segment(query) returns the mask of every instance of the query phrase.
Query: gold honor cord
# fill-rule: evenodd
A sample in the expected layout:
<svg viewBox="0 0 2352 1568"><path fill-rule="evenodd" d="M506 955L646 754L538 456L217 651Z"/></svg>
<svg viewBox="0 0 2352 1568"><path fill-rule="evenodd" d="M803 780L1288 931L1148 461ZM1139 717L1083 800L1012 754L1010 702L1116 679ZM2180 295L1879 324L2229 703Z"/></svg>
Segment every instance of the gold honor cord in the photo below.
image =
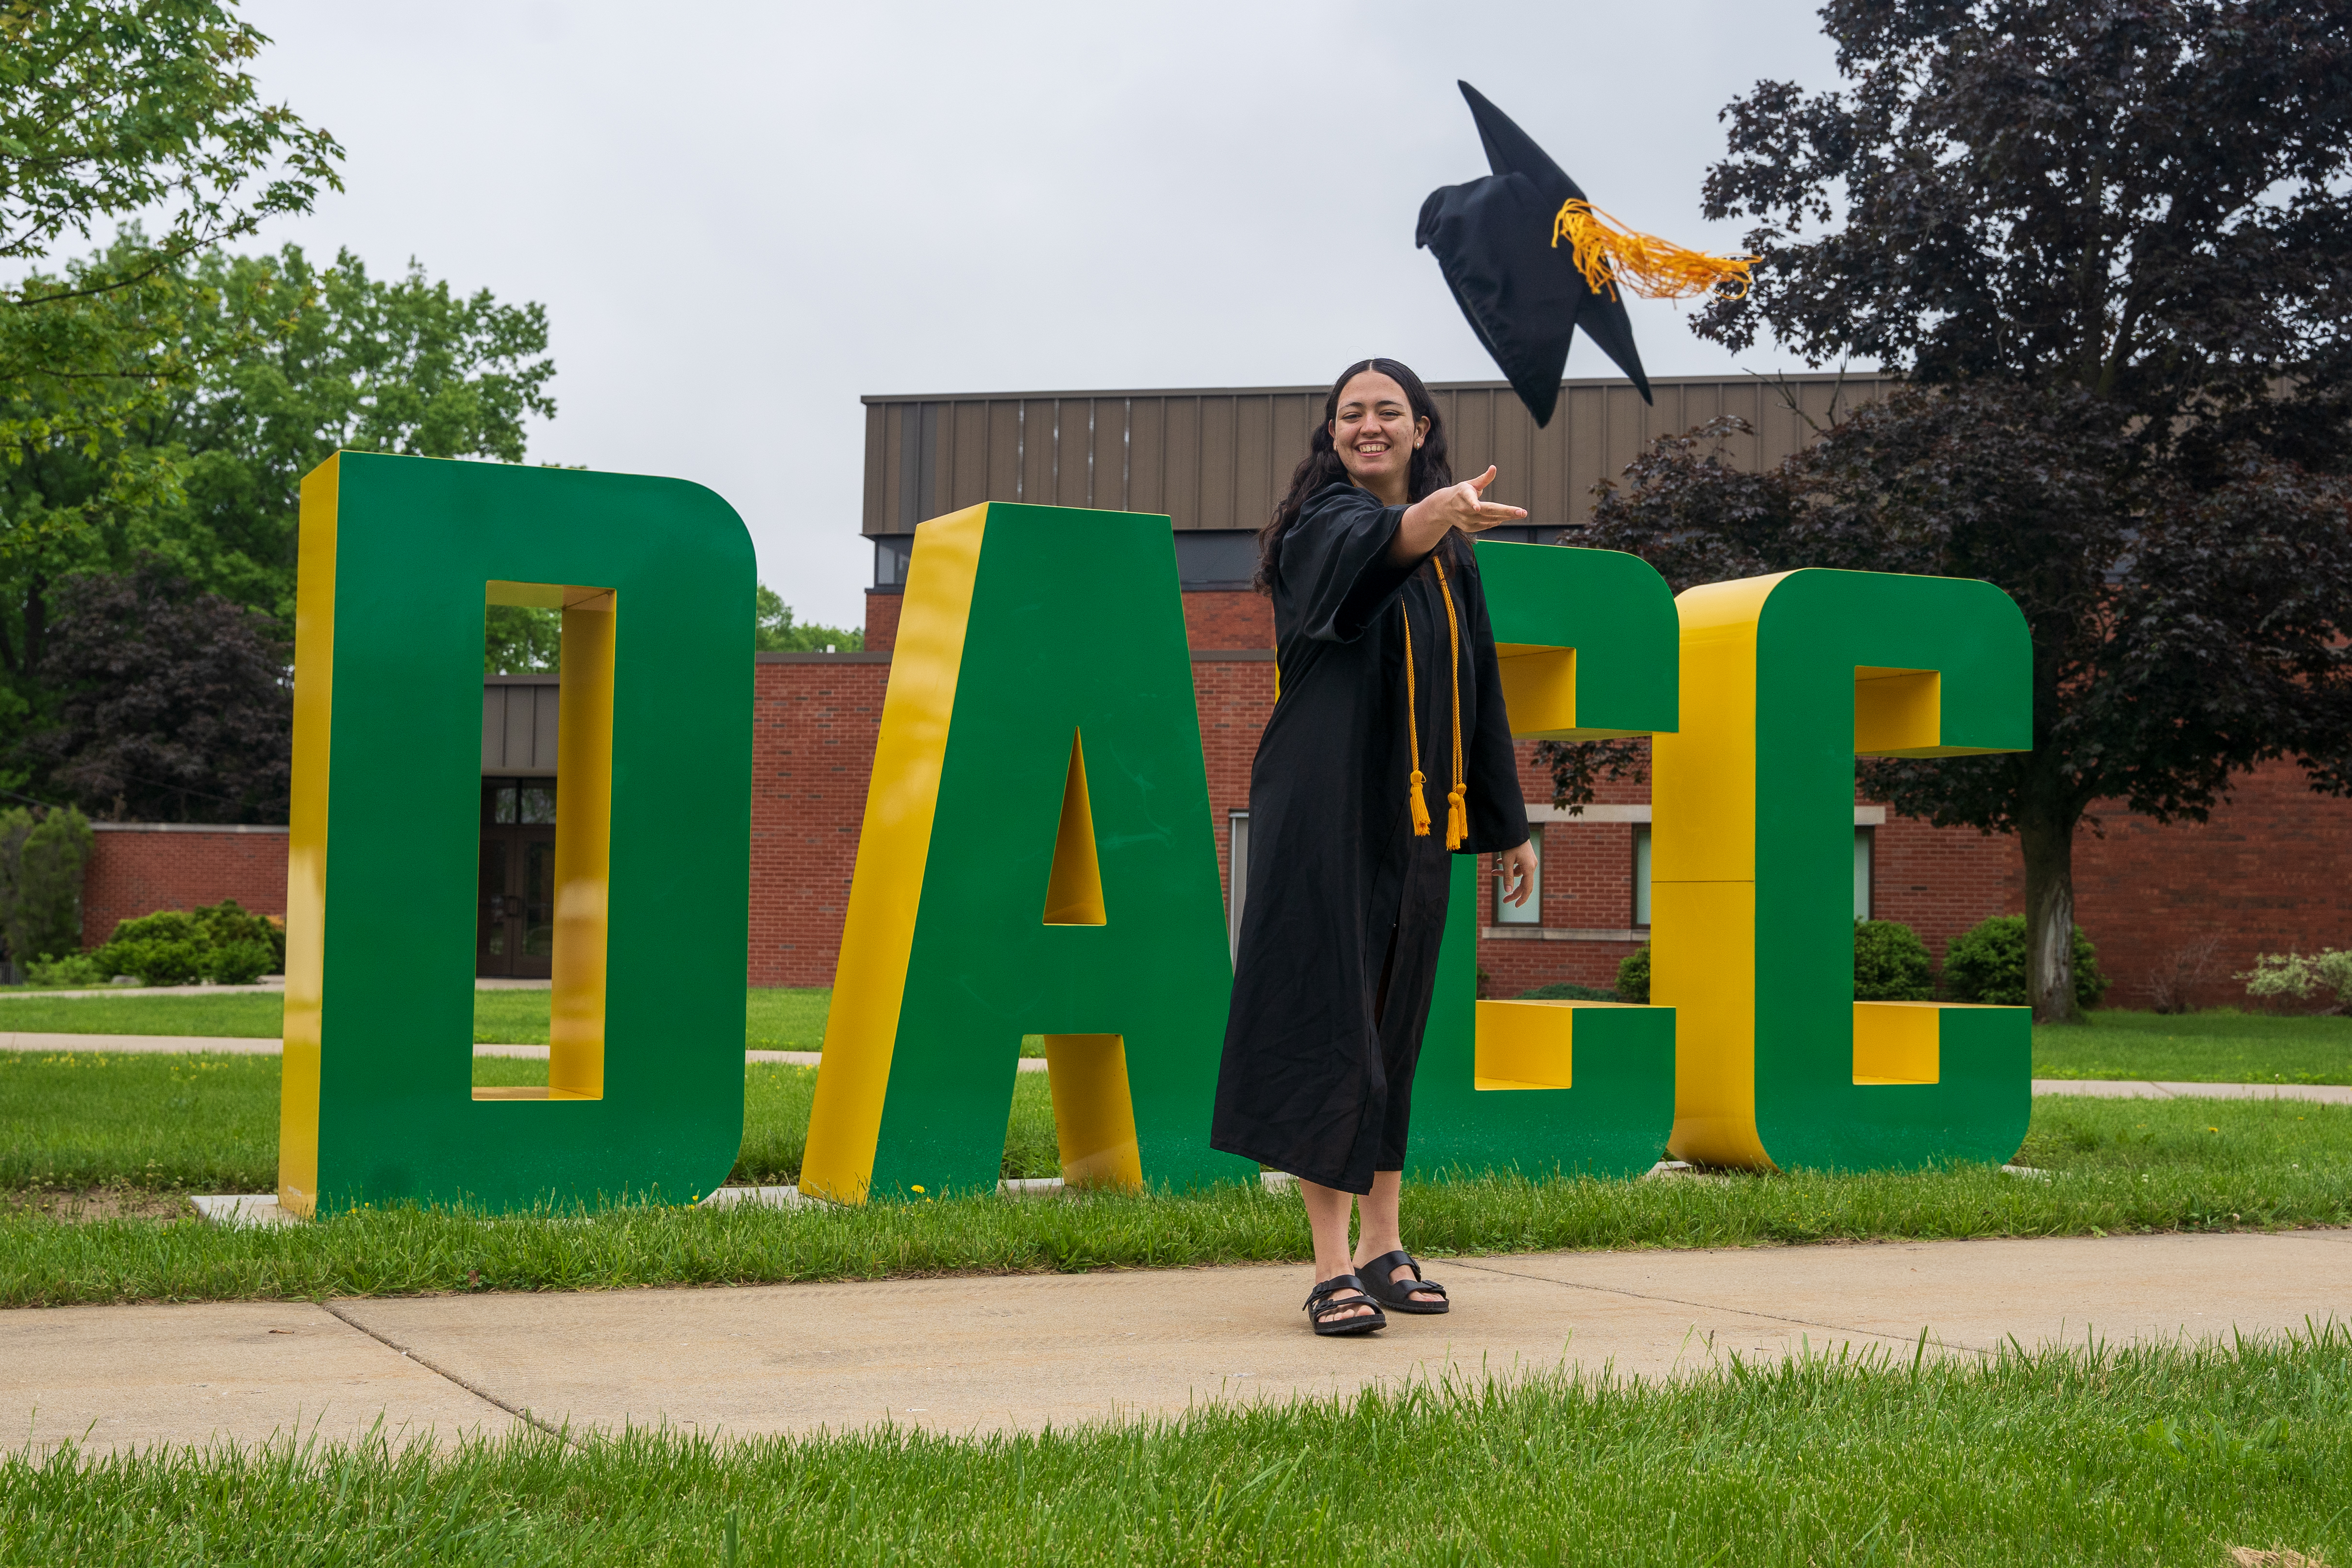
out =
<svg viewBox="0 0 2352 1568"><path fill-rule="evenodd" d="M1447 797L1449 809L1446 842L1449 852L1457 848L1466 837L1466 783L1460 720L1459 686L1460 648L1458 618L1443 563L1433 558L1447 615L1451 652L1452 720L1452 785ZM1404 628L1404 658L1408 700L1408 737L1414 765L1411 773L1408 799L1415 837L1428 837L1432 826L1423 791L1425 776L1420 767L1420 734L1417 719L1416 666L1409 610L1401 599L1400 608Z"/></svg>
<svg viewBox="0 0 2352 1568"><path fill-rule="evenodd" d="M1613 293L1618 284L1645 298L1683 299L1701 297L1746 298L1751 282L1749 270L1759 256L1720 257L1691 249L1632 229L1584 200L1570 199L1556 215L1551 241L1556 249L1563 237L1570 242L1573 261L1593 291Z"/></svg>

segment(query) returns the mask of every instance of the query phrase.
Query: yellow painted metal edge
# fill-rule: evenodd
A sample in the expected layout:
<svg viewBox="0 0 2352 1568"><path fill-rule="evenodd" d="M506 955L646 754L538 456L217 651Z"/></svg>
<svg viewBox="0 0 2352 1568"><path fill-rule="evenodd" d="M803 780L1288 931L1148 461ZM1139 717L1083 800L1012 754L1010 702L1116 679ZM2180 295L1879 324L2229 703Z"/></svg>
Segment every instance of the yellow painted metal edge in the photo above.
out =
<svg viewBox="0 0 2352 1568"><path fill-rule="evenodd" d="M555 829L556 894L551 1005L550 1098L599 1100L604 1094L614 691L617 643L617 595L610 591L590 594L566 589L563 599L557 767L563 793Z"/></svg>
<svg viewBox="0 0 2352 1568"><path fill-rule="evenodd" d="M1115 1034L1044 1035L1043 1038L1063 1175L1067 1186L1140 1191L1143 1180L1122 1036Z"/></svg>
<svg viewBox="0 0 2352 1568"><path fill-rule="evenodd" d="M919 524L906 584L849 900L800 1183L802 1192L847 1205L865 1202L871 1179L988 508L985 504Z"/></svg>
<svg viewBox="0 0 2352 1568"><path fill-rule="evenodd" d="M1045 925L1103 925L1108 922L1083 753L1082 734L1075 734L1045 899L1044 920Z"/></svg>
<svg viewBox="0 0 2352 1568"><path fill-rule="evenodd" d="M278 1197L283 1209L309 1218L318 1202L319 1123L322 1062L323 938L331 739L336 546L341 461L337 453L304 477L300 489L296 647L287 901L288 921Z"/></svg>
<svg viewBox="0 0 2352 1568"><path fill-rule="evenodd" d="M1758 632L1765 603L1787 574L1695 587L1679 595L1681 730L1654 739L1653 1004L1676 1010L1676 1105L1670 1152L1698 1163L1769 1168L1755 1123L1755 877Z"/></svg>

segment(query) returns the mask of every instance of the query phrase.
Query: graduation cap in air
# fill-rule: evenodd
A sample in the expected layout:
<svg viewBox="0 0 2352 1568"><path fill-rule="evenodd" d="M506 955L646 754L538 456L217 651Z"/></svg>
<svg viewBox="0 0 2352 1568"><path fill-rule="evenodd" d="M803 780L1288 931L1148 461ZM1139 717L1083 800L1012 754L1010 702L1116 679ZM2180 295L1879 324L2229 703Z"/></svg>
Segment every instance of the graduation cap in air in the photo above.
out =
<svg viewBox="0 0 2352 1568"><path fill-rule="evenodd" d="M1539 426L1547 425L1554 410L1572 335L1579 327L1613 361L1649 402L1652 394L1635 346L1620 288L1652 297L1689 298L1734 282L1744 294L1750 258L1717 258L1627 230L1591 205L1584 193L1527 133L1467 82L1457 83L1473 113L1493 174L1432 192L1420 212L1415 245L1431 249L1468 321Z"/></svg>

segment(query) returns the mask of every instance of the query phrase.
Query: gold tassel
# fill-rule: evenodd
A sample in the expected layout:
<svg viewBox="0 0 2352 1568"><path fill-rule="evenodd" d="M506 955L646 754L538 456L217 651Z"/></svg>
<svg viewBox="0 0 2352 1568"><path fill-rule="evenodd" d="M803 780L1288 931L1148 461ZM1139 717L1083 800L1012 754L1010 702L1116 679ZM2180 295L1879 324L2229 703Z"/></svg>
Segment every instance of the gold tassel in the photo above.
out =
<svg viewBox="0 0 2352 1568"><path fill-rule="evenodd" d="M1452 720L1452 787L1447 796L1449 808L1446 846L1449 852L1455 851L1467 837L1466 778L1461 725L1459 679L1461 661L1458 617L1442 560L1433 559L1447 615L1449 629L1453 706Z"/></svg>
<svg viewBox="0 0 2352 1568"><path fill-rule="evenodd" d="M1613 294L1617 283L1645 298L1684 299L1706 296L1728 299L1746 298L1751 282L1749 269L1760 256L1719 257L1688 248L1627 228L1612 216L1580 199L1570 199L1557 213L1551 241L1555 249L1565 237L1571 244L1573 262L1593 291Z"/></svg>
<svg viewBox="0 0 2352 1568"><path fill-rule="evenodd" d="M1426 837L1430 834L1431 821L1423 793L1424 775L1418 766L1419 732L1417 724L1415 668L1409 611L1400 600L1404 630L1404 659L1408 690L1408 731L1409 753L1416 765L1411 774L1408 801L1415 837Z"/></svg>

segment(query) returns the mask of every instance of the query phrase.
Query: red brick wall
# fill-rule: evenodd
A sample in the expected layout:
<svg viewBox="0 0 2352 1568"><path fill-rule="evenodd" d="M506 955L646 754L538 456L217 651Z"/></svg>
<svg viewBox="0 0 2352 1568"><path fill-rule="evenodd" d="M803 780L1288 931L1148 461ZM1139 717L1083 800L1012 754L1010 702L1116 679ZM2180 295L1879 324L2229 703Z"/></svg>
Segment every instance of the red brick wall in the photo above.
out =
<svg viewBox="0 0 2352 1568"><path fill-rule="evenodd" d="M186 910L233 898L252 912L281 916L286 912L288 837L285 830L248 832L163 828L147 825L104 825L98 829L84 881L82 940L86 948L107 942L119 921L164 910Z"/></svg>
<svg viewBox="0 0 2352 1568"><path fill-rule="evenodd" d="M884 592L868 589L866 601L865 650L870 652L887 652L895 647L895 636L904 595L897 592Z"/></svg>
<svg viewBox="0 0 2352 1568"><path fill-rule="evenodd" d="M1196 658L1192 669L1221 875L1230 910L1232 872L1229 813L1247 810L1250 773L1261 731L1273 705L1276 666L1270 658L1234 661Z"/></svg>
<svg viewBox="0 0 2352 1568"><path fill-rule="evenodd" d="M819 657L785 661L763 659L755 665L749 975L752 985L830 985L833 981L889 664L856 656ZM873 595L868 599L870 637L876 604L889 603L889 627L895 629L897 595Z"/></svg>
<svg viewBox="0 0 2352 1568"><path fill-rule="evenodd" d="M1188 646L1196 649L1270 649L1276 647L1270 599L1254 592L1201 592L1182 594Z"/></svg>
<svg viewBox="0 0 2352 1568"><path fill-rule="evenodd" d="M2098 950L2102 970L2109 976L2108 1005L2146 1006L2150 984L2208 938L2214 942L2205 977L2189 987L2189 999L2200 1005L2246 1005L2243 985L2231 975L2251 968L2256 952L2352 947L2352 801L2314 794L2292 763L2268 764L2234 784L2231 803L2215 811L2211 822L2158 826L2147 818L2119 813L2105 816L2102 837L2087 827L2077 834L2074 857L2078 922ZM2004 868L2007 909L2013 913L2023 909L2023 867L2011 849Z"/></svg>

